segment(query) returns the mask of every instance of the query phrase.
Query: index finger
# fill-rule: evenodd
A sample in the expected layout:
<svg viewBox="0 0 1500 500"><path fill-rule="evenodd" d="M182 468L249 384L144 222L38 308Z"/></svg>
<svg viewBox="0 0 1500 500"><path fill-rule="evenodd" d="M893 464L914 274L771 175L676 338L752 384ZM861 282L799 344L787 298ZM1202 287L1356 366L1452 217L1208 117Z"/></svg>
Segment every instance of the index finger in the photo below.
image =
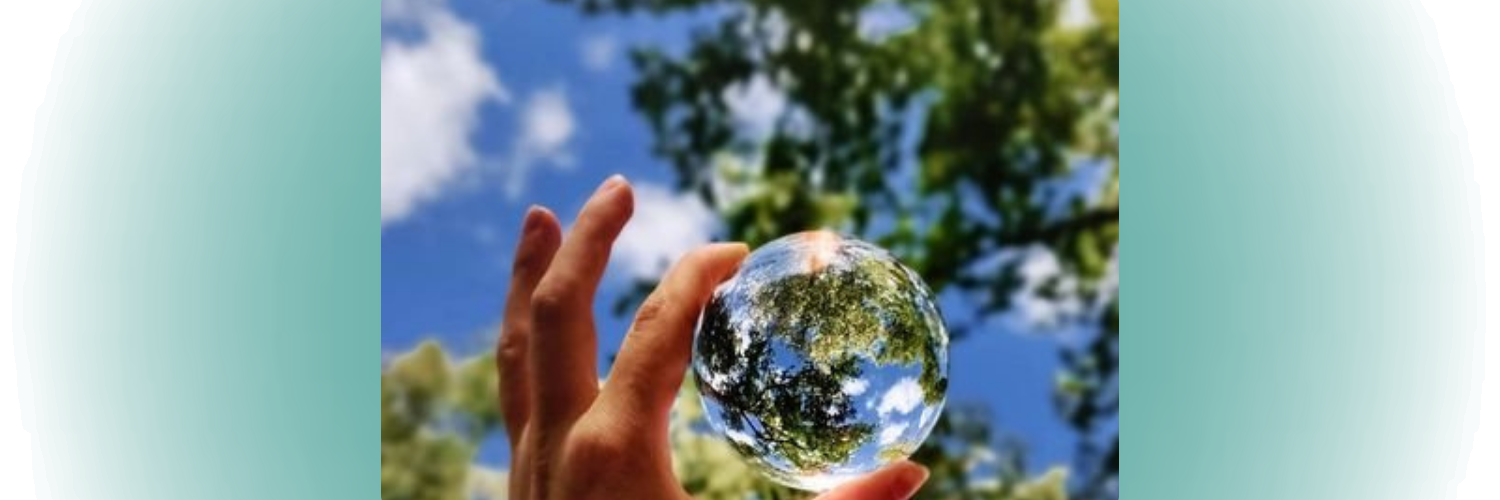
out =
<svg viewBox="0 0 1500 500"><path fill-rule="evenodd" d="M648 423L647 432L664 432L669 409L686 371L691 351L694 324L715 287L730 276L748 253L748 248L742 243L719 243L700 248L681 258L641 306L624 342L599 401L614 414L627 416L623 421Z"/></svg>

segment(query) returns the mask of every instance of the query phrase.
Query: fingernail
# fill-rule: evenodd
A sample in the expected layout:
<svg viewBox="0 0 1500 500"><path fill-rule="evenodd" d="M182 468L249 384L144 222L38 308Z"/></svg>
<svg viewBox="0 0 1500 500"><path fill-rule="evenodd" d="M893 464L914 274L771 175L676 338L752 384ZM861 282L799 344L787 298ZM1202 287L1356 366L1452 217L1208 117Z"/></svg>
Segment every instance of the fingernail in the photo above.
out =
<svg viewBox="0 0 1500 500"><path fill-rule="evenodd" d="M930 474L927 468L917 464L912 464L908 467L902 467L896 482L897 486L892 488L893 492L892 500L905 500L911 498L920 488L925 482Z"/></svg>
<svg viewBox="0 0 1500 500"><path fill-rule="evenodd" d="M603 182L596 191L596 194L604 192L626 183L625 178L620 174L613 174Z"/></svg>

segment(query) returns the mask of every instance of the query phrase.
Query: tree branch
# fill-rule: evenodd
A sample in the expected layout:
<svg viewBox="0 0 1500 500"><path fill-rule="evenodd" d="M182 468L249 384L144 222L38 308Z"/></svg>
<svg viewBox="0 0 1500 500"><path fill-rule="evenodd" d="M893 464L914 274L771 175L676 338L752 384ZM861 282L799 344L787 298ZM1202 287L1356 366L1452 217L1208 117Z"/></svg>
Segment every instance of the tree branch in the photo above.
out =
<svg viewBox="0 0 1500 500"><path fill-rule="evenodd" d="M1002 234L999 240L1002 245L1028 244L1038 242L1050 242L1069 234L1111 223L1119 224L1119 207L1111 207L1107 209L1094 210L1080 214L1076 216L1054 224L1024 228L1017 231Z"/></svg>

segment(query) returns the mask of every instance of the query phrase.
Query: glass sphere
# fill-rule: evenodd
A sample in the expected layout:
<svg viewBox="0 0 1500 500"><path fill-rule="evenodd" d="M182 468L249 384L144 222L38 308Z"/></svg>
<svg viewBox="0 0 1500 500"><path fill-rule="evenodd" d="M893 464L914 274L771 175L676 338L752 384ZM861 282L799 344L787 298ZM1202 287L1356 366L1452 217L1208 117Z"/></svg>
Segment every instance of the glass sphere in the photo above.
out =
<svg viewBox="0 0 1500 500"><path fill-rule="evenodd" d="M719 287L707 305L694 341L693 369L708 423L742 455L773 480L802 490L823 491L911 455L928 435L942 410L947 387L948 335L933 294L916 273L877 246L831 232L815 231L784 236L750 253L735 276Z"/></svg>

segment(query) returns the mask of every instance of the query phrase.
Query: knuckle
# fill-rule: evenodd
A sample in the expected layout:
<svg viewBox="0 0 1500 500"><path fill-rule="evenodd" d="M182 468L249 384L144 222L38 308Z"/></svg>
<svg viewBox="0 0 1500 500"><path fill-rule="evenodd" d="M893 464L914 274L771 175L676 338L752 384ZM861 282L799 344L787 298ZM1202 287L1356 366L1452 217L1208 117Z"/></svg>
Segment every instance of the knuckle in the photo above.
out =
<svg viewBox="0 0 1500 500"><path fill-rule="evenodd" d="M660 321L664 315L668 312L668 301L660 291L649 295L637 310L635 321L637 329L641 327L653 325Z"/></svg>
<svg viewBox="0 0 1500 500"><path fill-rule="evenodd" d="M508 367L519 367L525 356L526 347L519 337L522 334L514 328L507 328L505 332L501 336L496 354L502 370Z"/></svg>
<svg viewBox="0 0 1500 500"><path fill-rule="evenodd" d="M532 313L537 319L550 320L558 319L567 314L569 303L568 295L560 287L544 284L537 288L532 298Z"/></svg>
<svg viewBox="0 0 1500 500"><path fill-rule="evenodd" d="M628 442L619 437L594 431L575 432L568 442L567 451L570 463L584 463L602 466L620 463L629 456Z"/></svg>

